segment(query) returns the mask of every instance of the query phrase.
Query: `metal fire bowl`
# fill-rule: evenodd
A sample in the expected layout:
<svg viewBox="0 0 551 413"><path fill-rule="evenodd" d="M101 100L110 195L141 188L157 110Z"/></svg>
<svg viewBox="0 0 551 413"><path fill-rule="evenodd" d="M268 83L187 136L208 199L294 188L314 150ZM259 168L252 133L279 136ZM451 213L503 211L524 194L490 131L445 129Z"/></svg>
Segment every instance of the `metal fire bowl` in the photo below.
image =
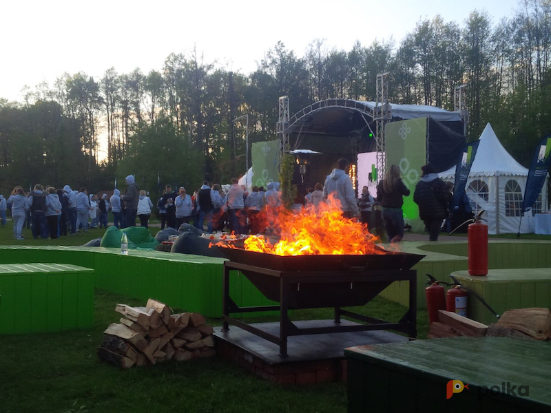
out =
<svg viewBox="0 0 551 413"><path fill-rule="evenodd" d="M281 256L272 254L249 251L238 249L221 247L220 249L226 258L233 262L269 269L288 272L297 271L310 271L353 270L357 269L368 270L408 270L426 256L414 254L399 252L392 252L376 247L379 252L384 252L381 254L365 255L312 255L290 256Z"/></svg>

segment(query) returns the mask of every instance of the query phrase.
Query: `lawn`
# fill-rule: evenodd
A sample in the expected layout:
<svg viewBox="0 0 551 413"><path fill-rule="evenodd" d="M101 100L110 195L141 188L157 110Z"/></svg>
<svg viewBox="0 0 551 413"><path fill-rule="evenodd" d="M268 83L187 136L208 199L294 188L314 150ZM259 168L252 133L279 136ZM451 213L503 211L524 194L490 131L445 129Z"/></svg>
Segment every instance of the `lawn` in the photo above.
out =
<svg viewBox="0 0 551 413"><path fill-rule="evenodd" d="M94 239L102 237L105 231L104 229L94 228L96 229L90 229L86 232L78 232L74 235L61 236L54 240L41 238L35 239L33 238L31 229L23 228L23 234L24 240L15 240L13 234L13 222L8 218L6 226L0 226L0 245L52 246L81 246ZM154 237L160 229L159 227L150 227L149 230Z"/></svg>
<svg viewBox="0 0 551 413"><path fill-rule="evenodd" d="M90 412L122 412L143 413L179 411L188 413L225 412L246 413L251 412L317 412L338 413L347 411L346 385L342 383L331 383L300 387L278 385L253 376L243 369L217 357L184 363L170 362L123 371L99 361L94 349L102 342L102 334L108 325L119 320L120 315L114 312L115 304L120 303L143 307L143 301L95 290L94 327L90 330L24 335L0 336L0 413L44 412L79 413ZM27 229L24 233L26 240L18 242L12 239L11 220L8 226L0 229L0 244L35 245L82 245L88 241L103 236L103 230L98 229L53 240L35 240ZM403 314L406 308L381 298L377 298L365 307L353 310L375 317L397 322ZM293 311L293 319L332 319L332 311L327 309ZM428 327L427 312L422 310L418 312L419 337L425 339ZM219 319L208 319L210 325L220 325ZM269 321L277 319L273 316L256 320ZM155 234L159 228L152 228L151 232Z"/></svg>

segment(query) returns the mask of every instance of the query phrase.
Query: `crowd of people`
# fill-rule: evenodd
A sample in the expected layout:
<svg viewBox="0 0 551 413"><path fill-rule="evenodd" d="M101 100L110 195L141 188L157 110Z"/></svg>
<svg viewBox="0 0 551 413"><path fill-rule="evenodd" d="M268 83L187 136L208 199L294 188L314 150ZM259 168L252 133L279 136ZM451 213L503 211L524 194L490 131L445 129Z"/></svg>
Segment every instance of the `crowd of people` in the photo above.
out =
<svg viewBox="0 0 551 413"><path fill-rule="evenodd" d="M132 174L125 178L126 188L124 196L119 189L115 189L110 197L105 193L99 198L82 187L78 192L66 184L61 190L36 184L33 191L25 193L22 187L16 186L7 200L0 194L0 217L2 225L6 225L6 209L11 209L15 239L21 240L23 227L31 228L33 237L52 238L75 234L80 231L87 232L89 228L107 228L109 213L113 215L113 225L120 229L135 225L138 217L141 226L147 228L154 206L146 191L139 189ZM206 180L201 187L190 195L183 186L174 191L171 185L166 185L163 193L155 205L161 222L161 229L171 227L177 230L184 223L212 232L227 229L237 234L278 233L278 210L282 203L279 182L269 182L266 188L254 186L249 190L234 177L229 185L209 184ZM381 237L384 228L389 242L400 242L404 236L403 197L410 195L410 191L401 180L399 166L391 165L378 185L376 199L370 194L367 186L363 187L360 195L357 199L351 179L348 175L349 161L341 157L323 185L318 183L301 199L296 199L292 209L312 208L316 209L331 196L338 201L344 218L357 220L368 225L371 231ZM430 164L422 167L422 177L415 189L414 200L419 205L420 217L424 222L431 241L437 240L443 222L448 216L452 193L450 187L440 179ZM376 205L381 205L381 216L373 214Z"/></svg>

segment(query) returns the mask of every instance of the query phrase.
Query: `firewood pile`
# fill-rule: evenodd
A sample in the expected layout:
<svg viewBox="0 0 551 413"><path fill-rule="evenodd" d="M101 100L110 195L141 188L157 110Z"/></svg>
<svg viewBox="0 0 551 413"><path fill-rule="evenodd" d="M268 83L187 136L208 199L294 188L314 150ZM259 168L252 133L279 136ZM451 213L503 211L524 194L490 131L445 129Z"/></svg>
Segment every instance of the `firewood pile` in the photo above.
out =
<svg viewBox="0 0 551 413"><path fill-rule="evenodd" d="M123 315L118 323L111 324L104 332L104 339L101 345L97 349L97 354L101 360L125 369L135 366L151 365L168 360L185 361L195 358L206 358L215 355L212 327L205 324L205 319L200 313L190 313L172 314L169 306L149 298L146 307L132 307L122 304L117 304L115 311Z"/></svg>
<svg viewBox="0 0 551 413"><path fill-rule="evenodd" d="M542 308L527 308L506 311L500 318L497 323L488 326L454 313L441 310L439 312L439 321L431 324L427 338L442 338L463 336L470 337L481 337L485 336L494 337L505 337L529 339L544 340L551 340L551 313L550 309Z"/></svg>

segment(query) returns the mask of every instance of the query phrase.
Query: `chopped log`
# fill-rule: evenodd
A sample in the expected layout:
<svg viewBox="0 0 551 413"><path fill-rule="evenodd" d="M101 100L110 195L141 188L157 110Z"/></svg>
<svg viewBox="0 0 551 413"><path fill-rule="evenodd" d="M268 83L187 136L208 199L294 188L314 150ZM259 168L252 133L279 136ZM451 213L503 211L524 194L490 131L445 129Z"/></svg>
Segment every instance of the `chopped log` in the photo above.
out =
<svg viewBox="0 0 551 413"><path fill-rule="evenodd" d="M204 324L196 327L199 332L204 336L208 336L213 334L214 332L213 328L211 326Z"/></svg>
<svg viewBox="0 0 551 413"><path fill-rule="evenodd" d="M142 354L138 354L138 356L136 362L136 366L143 366L147 364L147 360L145 356Z"/></svg>
<svg viewBox="0 0 551 413"><path fill-rule="evenodd" d="M493 337L515 338L526 339L532 339L531 337L521 332L503 325L497 324L491 324L488 328L486 336Z"/></svg>
<svg viewBox="0 0 551 413"><path fill-rule="evenodd" d="M201 349L205 347L202 340L200 340L193 342L189 342L184 345L184 347L188 350L193 351L199 349Z"/></svg>
<svg viewBox="0 0 551 413"><path fill-rule="evenodd" d="M137 332L122 324L118 324L112 323L104 332L104 334L108 334L119 337L129 342L136 347L141 350L145 350L148 344L143 335Z"/></svg>
<svg viewBox="0 0 551 413"><path fill-rule="evenodd" d="M197 341L201 339L201 333L196 329L191 327L187 327L176 335L176 337L186 339L184 340L191 341Z"/></svg>
<svg viewBox="0 0 551 413"><path fill-rule="evenodd" d="M162 358L164 362L166 355L166 353L160 350L158 350L152 355L157 358L157 359Z"/></svg>
<svg viewBox="0 0 551 413"><path fill-rule="evenodd" d="M138 354L130 344L118 337L113 335L105 334L101 347L105 348L111 351L125 356L135 361L137 360Z"/></svg>
<svg viewBox="0 0 551 413"><path fill-rule="evenodd" d="M177 361L185 361L189 360L193 358L193 353L189 351L182 349L177 349L175 353L174 358Z"/></svg>
<svg viewBox="0 0 551 413"><path fill-rule="evenodd" d="M216 351L212 348L205 348L201 350L201 357L203 358L207 358L212 357L216 355Z"/></svg>
<svg viewBox="0 0 551 413"><path fill-rule="evenodd" d="M191 313L189 323L192 327L197 327L201 325L205 324L205 318L199 313Z"/></svg>
<svg viewBox="0 0 551 413"><path fill-rule="evenodd" d="M168 343L165 348L166 357L165 355L166 360L171 360L174 356L176 351L172 345L171 343Z"/></svg>
<svg viewBox="0 0 551 413"><path fill-rule="evenodd" d="M148 334L151 340L152 339L162 336L168 332L166 325L162 324L157 328L149 330Z"/></svg>
<svg viewBox="0 0 551 413"><path fill-rule="evenodd" d="M431 339L436 338L444 338L461 336L462 335L452 327L446 324L439 322L433 322L430 326L427 338Z"/></svg>
<svg viewBox="0 0 551 413"><path fill-rule="evenodd" d="M135 331L141 334L145 335L147 334L147 330L143 328L140 324L124 317L120 317L120 323L125 325Z"/></svg>
<svg viewBox="0 0 551 413"><path fill-rule="evenodd" d="M165 324L169 323L170 314L170 310L168 306L167 305L163 303L153 299L149 299L146 305L146 308L149 309L153 308L160 316L160 317Z"/></svg>
<svg viewBox="0 0 551 413"><path fill-rule="evenodd" d="M179 338L172 338L171 341L172 346L176 349L181 347L185 345L187 342L187 340Z"/></svg>
<svg viewBox="0 0 551 413"><path fill-rule="evenodd" d="M167 332L167 333L162 336L161 335L161 340L158 347L159 349L163 349L168 342L173 338L173 333L169 332Z"/></svg>
<svg viewBox="0 0 551 413"><path fill-rule="evenodd" d="M157 351L159 345L161 341L161 338L159 337L150 341L147 347L146 351L153 355L155 351Z"/></svg>
<svg viewBox="0 0 551 413"><path fill-rule="evenodd" d="M206 337L201 340L203 343L205 347L209 347L214 348L215 346L214 340L212 335Z"/></svg>
<svg viewBox="0 0 551 413"><path fill-rule="evenodd" d="M179 314L175 314L171 315L169 321L168 326L170 331L172 331L175 335L183 329L188 326L190 318L190 313L183 313Z"/></svg>
<svg viewBox="0 0 551 413"><path fill-rule="evenodd" d="M151 322L151 316L155 313L155 309L149 312L143 307L138 307L134 308L123 304L117 304L115 310L126 317L132 321L136 322L140 325L145 329L149 329Z"/></svg>
<svg viewBox="0 0 551 413"><path fill-rule="evenodd" d="M202 356L201 350L197 349L192 352L192 357L195 358L201 358Z"/></svg>
<svg viewBox="0 0 551 413"><path fill-rule="evenodd" d="M102 347L97 347L97 352L99 359L108 363L124 369L127 369L131 367L135 364L135 361L129 358L117 353L111 351L106 348Z"/></svg>
<svg viewBox="0 0 551 413"><path fill-rule="evenodd" d="M439 310L439 321L448 325L452 327L462 335L470 337L481 337L486 336L487 326L483 324L459 315L454 313L445 311L443 310Z"/></svg>
<svg viewBox="0 0 551 413"><path fill-rule="evenodd" d="M503 326L516 330L529 336L537 340L545 340L551 337L551 311L546 308L526 308L520 309L508 310L502 315L497 324Z"/></svg>

